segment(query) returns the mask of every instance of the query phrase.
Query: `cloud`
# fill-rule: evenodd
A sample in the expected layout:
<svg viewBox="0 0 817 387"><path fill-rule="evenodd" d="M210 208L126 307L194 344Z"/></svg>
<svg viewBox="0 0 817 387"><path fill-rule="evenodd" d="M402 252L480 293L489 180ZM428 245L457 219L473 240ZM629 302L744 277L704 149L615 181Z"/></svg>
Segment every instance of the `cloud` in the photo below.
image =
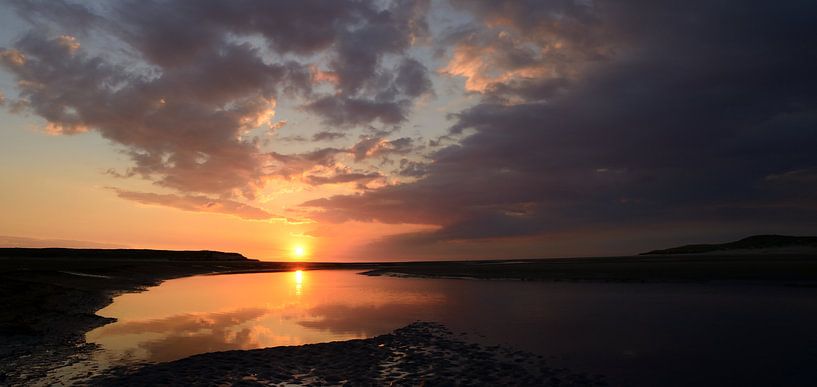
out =
<svg viewBox="0 0 817 387"><path fill-rule="evenodd" d="M329 176L317 176L313 175L307 176L308 183L313 185L332 184L355 182L359 182L364 183L373 180L383 178L383 175L377 172L365 173L346 173L342 172Z"/></svg>
<svg viewBox="0 0 817 387"><path fill-rule="evenodd" d="M815 10L805 3L782 6L761 2L742 4L740 12L722 3L617 2L597 1L580 5L569 2L467 2L459 3L478 18L471 33L452 36L448 74L466 77L466 88L483 94L482 102L455 115L451 133L472 133L460 142L436 151L420 180L353 195L343 195L309 201L303 205L319 210L315 216L322 221L341 222L352 220L440 225L437 231L391 238L393 252L404 239L416 244L514 237L536 237L617 227L624 229L669 223L678 225L676 232L685 232L683 224L702 223L725 226L813 229L816 197L811 193L767 189L768 184L794 180L809 181L817 156L815 77L811 76L815 43L798 38L816 33L816 27L799 16ZM471 52L486 41L486 50ZM801 204L783 208L773 203Z"/></svg>
<svg viewBox="0 0 817 387"><path fill-rule="evenodd" d="M517 2L497 1L454 1L456 6L471 11L483 25L470 25L454 31L444 41L445 46L440 49L452 51L448 63L438 71L444 74L465 77L465 90L483 93L491 91L495 97L499 94L496 89L501 88L507 92L519 88L531 90L542 84L548 85L561 84L576 77L585 66L609 58L612 54L610 43L604 29L604 20L600 20L594 6L577 2L546 2L524 1ZM601 4L598 8L607 7Z"/></svg>
<svg viewBox="0 0 817 387"><path fill-rule="evenodd" d="M298 321L299 325L308 328L341 333L356 332L368 336L387 332L419 315L423 315L433 308L438 308L444 305L444 298L439 294L424 294L413 302L398 301L386 304L362 305L332 304L325 304L317 306L309 310L310 319Z"/></svg>
<svg viewBox="0 0 817 387"><path fill-rule="evenodd" d="M405 120L407 104L403 102L395 102L391 101L383 102L368 99L327 96L311 102L305 105L305 110L322 116L326 125L341 127L356 126L369 123L377 120L383 124L398 124Z"/></svg>
<svg viewBox="0 0 817 387"><path fill-rule="evenodd" d="M244 324L260 319L272 311L260 308L244 308L230 311L214 313L181 314L152 320L138 320L119 322L102 327L94 332L97 338L104 340L108 339L113 340L124 335L141 334L151 334L158 338L138 342L138 347L146 352L146 360L159 362L175 360L195 354L210 351L254 348L258 346L257 337L253 337L253 327L238 328Z"/></svg>
<svg viewBox="0 0 817 387"><path fill-rule="evenodd" d="M409 160L407 159L401 159L400 164L400 168L398 172L399 176L414 177L422 177L428 173L428 166L427 164Z"/></svg>
<svg viewBox="0 0 817 387"><path fill-rule="evenodd" d="M34 24L55 23L62 27L76 29L85 32L101 20L98 16L82 5L60 1L26 0L8 0L8 3L12 5L18 14L23 18Z"/></svg>
<svg viewBox="0 0 817 387"><path fill-rule="evenodd" d="M346 137L346 134L341 132L322 131L317 133L312 136L312 141L330 141Z"/></svg>
<svg viewBox="0 0 817 387"><path fill-rule="evenodd" d="M354 155L355 160L362 160L369 158L390 154L403 154L411 152L413 148L413 139L405 137L392 140L387 140L381 137L369 137L362 139L348 150Z"/></svg>
<svg viewBox="0 0 817 387"><path fill-rule="evenodd" d="M93 130L124 148L134 165L121 176L139 176L184 193L198 193L251 199L269 179L282 173L266 168L272 157L259 151L259 142L247 134L259 126L273 132L287 121L273 121L278 98L290 98L334 126L364 125L376 121L390 125L404 121L412 100L429 87L426 69L408 58L407 49L428 31L425 19L428 2L395 2L384 7L373 1L351 1L279 3L253 0L233 3L122 0L101 8L65 2L14 1L9 4L34 27L12 46L0 51L3 67L16 78L21 99L19 105L48 121L47 130L54 134L75 134ZM86 50L81 41L107 35L118 49L101 52ZM314 91L316 73L331 74L333 93L325 95ZM392 79L393 65L383 59L387 54L399 60L399 81ZM409 91L404 83L414 79L420 84Z"/></svg>
<svg viewBox="0 0 817 387"><path fill-rule="evenodd" d="M238 202L225 199L216 199L198 195L187 195L163 194L144 192L128 191L115 188L111 188L120 198L137 202L143 204L165 206L187 211L215 213L233 215L244 219L255 220L283 220L287 219L272 214L262 209Z"/></svg>
<svg viewBox="0 0 817 387"><path fill-rule="evenodd" d="M237 191L251 198L255 189L263 184L262 158L256 144L241 139L241 134L250 128L267 123L274 113L273 84L287 71L285 67L265 64L258 58L254 49L245 45L228 45L215 52L208 59L182 71L168 71L156 78L137 77L102 59L80 53L62 37L51 39L38 34L28 34L18 42L15 49L2 51L2 64L17 76L21 97L27 100L31 111L47 120L49 131L58 134L73 134L95 129L104 137L125 146L134 163L131 173L152 179L162 186L187 191L221 194ZM230 75L233 67L245 69L240 75Z"/></svg>
<svg viewBox="0 0 817 387"><path fill-rule="evenodd" d="M272 158L277 163L277 168L281 176L288 178L302 178L303 182L313 185L332 184L353 182L364 183L385 177L382 173L375 171L354 171L349 167L338 161L340 157L351 156L354 161L358 162L374 158L379 158L383 160L390 155L397 154L406 154L414 150L414 140L407 137L390 140L380 137L364 137L355 144L348 148L322 148L304 153L287 155L274 152L270 154Z"/></svg>
<svg viewBox="0 0 817 387"><path fill-rule="evenodd" d="M808 19L816 7L805 2L773 3L752 0L739 5L702 1L456 1L437 27L427 25L430 2L310 1L277 3L251 0L239 2L121 1L103 9L62 2L10 2L36 29L0 52L0 64L16 79L20 98L8 104L46 119L50 132L67 135L95 131L123 148L133 163L121 176L140 176L179 194L158 194L150 200L199 209L213 196L241 204L273 178L294 179L308 184L363 183L387 177L386 168L408 180L303 203L326 222L367 221L437 225L436 231L397 237L382 243L436 244L504 238L541 239L548 236L675 224L679 233L694 226L813 230L817 198L810 189L817 164L817 81L813 75L815 43L802 37L817 35L817 26ZM420 133L434 139L426 149L417 144L419 136L390 138L410 117L417 100L434 94L429 68L440 76L463 83L463 92L479 102L449 114L448 134ZM355 143L293 153L263 151L250 132L261 126L273 130L277 103L284 98L325 124L317 134L294 134L290 140L335 141L355 129L364 133ZM119 44L118 51L97 52L85 45L104 32ZM431 60L417 45L426 44L437 53Z"/></svg>
<svg viewBox="0 0 817 387"><path fill-rule="evenodd" d="M420 62L411 58L405 58L397 70L397 75L395 82L398 89L407 96L416 97L433 92L431 80L429 78L427 68Z"/></svg>
<svg viewBox="0 0 817 387"><path fill-rule="evenodd" d="M275 164L277 172L280 176L287 178L297 177L316 168L322 169L333 168L336 164L336 155L348 153L348 150L337 148L322 148L313 151L297 154L285 154L274 152L269 154Z"/></svg>

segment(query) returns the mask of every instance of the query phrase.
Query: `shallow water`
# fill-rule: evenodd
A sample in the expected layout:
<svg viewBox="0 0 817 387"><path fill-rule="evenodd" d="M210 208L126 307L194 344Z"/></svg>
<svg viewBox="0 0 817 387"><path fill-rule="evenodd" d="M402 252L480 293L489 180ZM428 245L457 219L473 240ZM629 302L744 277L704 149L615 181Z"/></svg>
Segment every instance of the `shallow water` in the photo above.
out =
<svg viewBox="0 0 817 387"><path fill-rule="evenodd" d="M554 365L571 367L575 371L606 374L613 384L644 385L802 385L817 380L813 364L817 364L817 289L772 286L677 284L612 284L422 279L361 276L352 271L306 271L302 272L200 276L171 280L141 293L121 295L97 314L119 320L88 333L87 340L100 345L99 362L169 361L199 353L364 338L386 333L416 320L439 321L458 332L469 332L470 338L493 344L505 344L545 355Z"/></svg>

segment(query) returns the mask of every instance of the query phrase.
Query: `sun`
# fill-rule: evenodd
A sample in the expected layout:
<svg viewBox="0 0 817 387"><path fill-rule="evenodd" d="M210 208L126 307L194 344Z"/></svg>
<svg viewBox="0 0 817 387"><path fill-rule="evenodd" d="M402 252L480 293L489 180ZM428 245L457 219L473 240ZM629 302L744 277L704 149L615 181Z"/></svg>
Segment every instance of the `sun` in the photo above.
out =
<svg viewBox="0 0 817 387"><path fill-rule="evenodd" d="M293 248L293 253L296 258L303 258L306 254L306 250L303 246L299 245L298 245Z"/></svg>

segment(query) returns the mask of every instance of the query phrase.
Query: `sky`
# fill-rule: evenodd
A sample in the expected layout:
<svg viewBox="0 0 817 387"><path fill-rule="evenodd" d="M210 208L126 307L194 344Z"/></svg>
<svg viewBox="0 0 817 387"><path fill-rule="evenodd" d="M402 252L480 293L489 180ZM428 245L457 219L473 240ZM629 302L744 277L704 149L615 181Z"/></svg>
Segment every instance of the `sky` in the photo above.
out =
<svg viewBox="0 0 817 387"><path fill-rule="evenodd" d="M427 260L624 255L681 244L727 241L753 234L817 235L817 16L814 1L455 0L379 1L359 0L313 1L118 0L109 2L0 0L0 245L224 250L264 260L311 259L321 261Z"/></svg>

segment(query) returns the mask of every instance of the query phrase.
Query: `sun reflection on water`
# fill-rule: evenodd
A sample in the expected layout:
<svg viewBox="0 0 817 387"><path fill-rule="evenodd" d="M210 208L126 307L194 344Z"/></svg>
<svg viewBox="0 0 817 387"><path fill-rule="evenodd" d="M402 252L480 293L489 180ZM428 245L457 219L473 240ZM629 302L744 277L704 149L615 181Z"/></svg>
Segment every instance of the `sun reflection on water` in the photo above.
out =
<svg viewBox="0 0 817 387"><path fill-rule="evenodd" d="M304 278L304 275L302 270L296 270L294 273L295 289L295 293L298 297L302 295L302 290Z"/></svg>
<svg viewBox="0 0 817 387"><path fill-rule="evenodd" d="M117 318L117 322L95 329L86 335L86 341L102 346L97 359L107 364L125 361L170 361L200 353L238 349L248 349L355 339L386 333L431 313L445 303L445 296L423 282L421 287L401 285L414 283L408 279L389 287L393 279L360 276L354 271L309 271L300 269L277 273L258 273L184 278L167 281L142 293L129 293L118 296L112 304L97 313L104 316Z"/></svg>

